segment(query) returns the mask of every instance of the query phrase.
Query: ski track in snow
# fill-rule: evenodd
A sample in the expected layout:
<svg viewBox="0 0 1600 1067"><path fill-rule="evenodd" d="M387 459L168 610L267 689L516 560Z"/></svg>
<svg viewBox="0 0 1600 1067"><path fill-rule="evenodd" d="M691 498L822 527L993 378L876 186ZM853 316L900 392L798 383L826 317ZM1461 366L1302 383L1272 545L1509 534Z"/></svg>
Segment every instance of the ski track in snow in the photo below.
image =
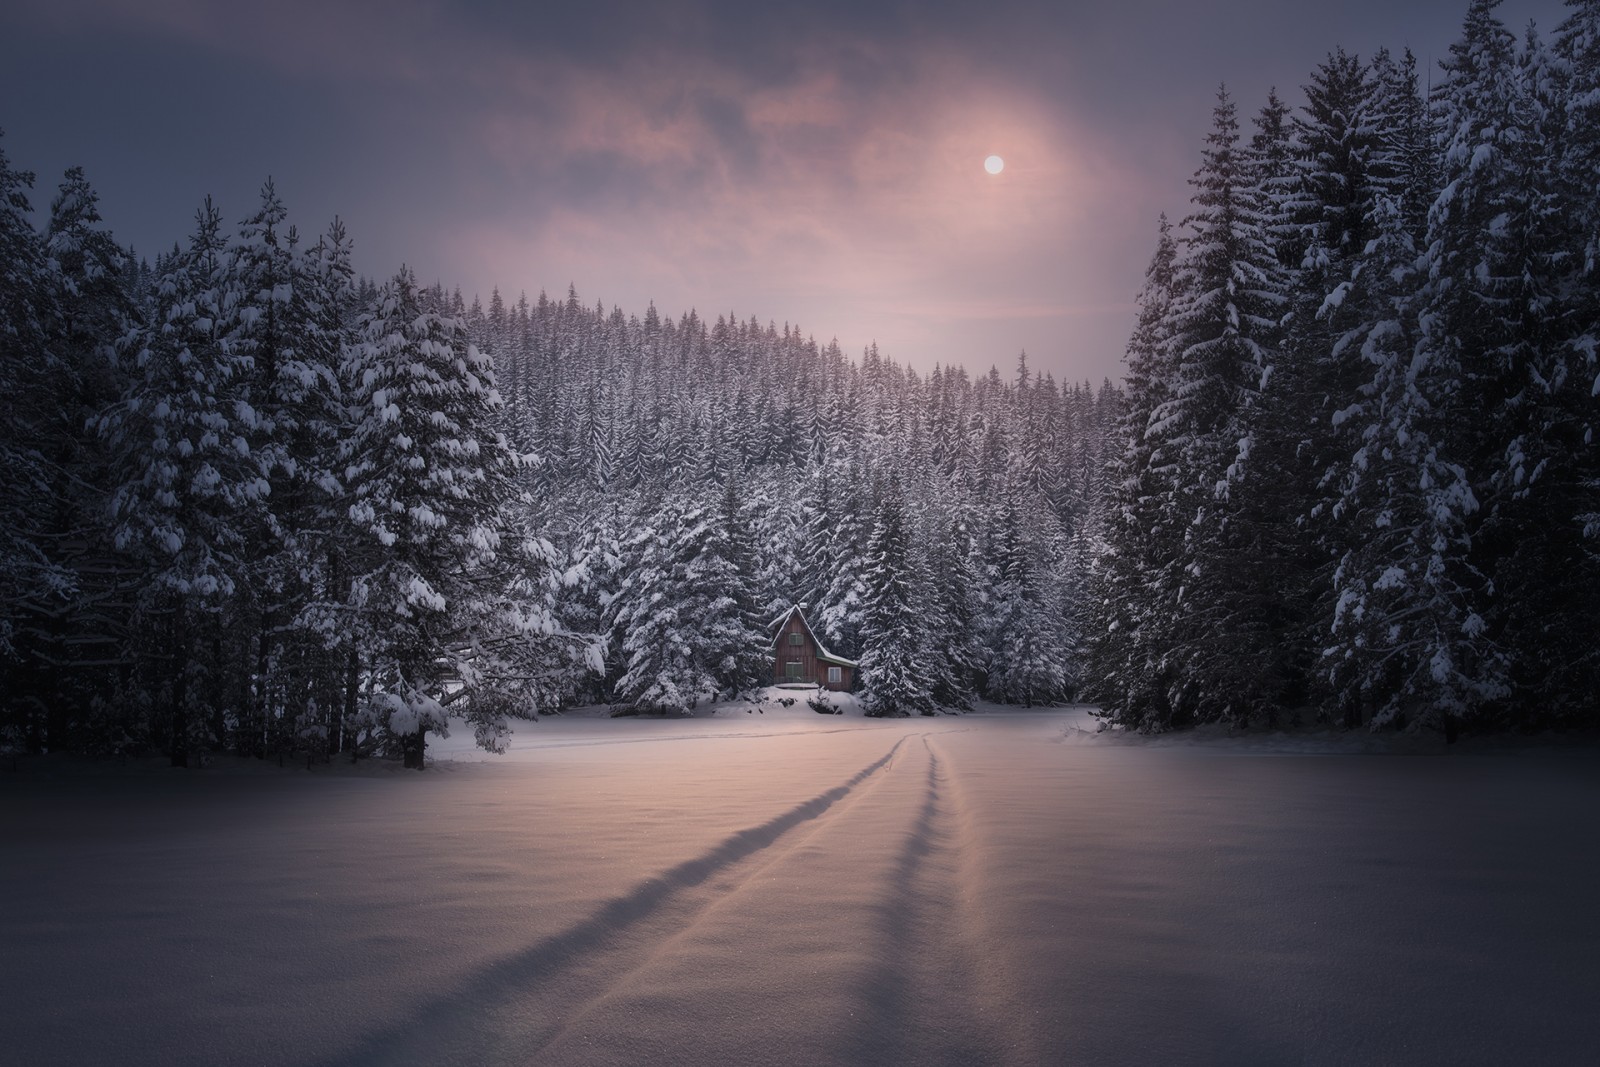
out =
<svg viewBox="0 0 1600 1067"><path fill-rule="evenodd" d="M928 733L896 739L887 753L842 783L610 900L582 923L490 967L444 999L421 1007L417 1024L374 1035L348 1054L325 1061L328 1067L373 1063L426 1064L446 1062L588 1064L762 1062L771 1032L786 1028L773 1012L787 1016L797 960L816 961L802 980L835 989L857 1008L838 1032L816 1029L784 1050L781 1063L964 1064L1000 1063L1022 1040L997 1029L1003 1007L977 979L977 948L966 933L973 925L956 801ZM759 954L728 963L725 951L778 912L801 914L808 899L865 917L864 927L829 923L819 911L768 941ZM699 986L696 995L721 1004L728 1019L707 1031L697 1016L658 1011L662 991ZM866 865L848 840L860 836L899 845L877 852ZM763 734L686 735L680 739L784 737L806 730ZM618 1028L615 1019L656 1018L653 1028Z"/></svg>
<svg viewBox="0 0 1600 1067"><path fill-rule="evenodd" d="M827 814L892 761L905 739L844 782L756 826L735 832L707 852L667 870L602 905L588 920L494 965L443 1000L422 1007L417 1025L378 1035L352 1054L329 1063L439 1063L459 1058L462 1046L474 1046L489 1036L494 1046L471 1048L471 1062L525 1062L545 1057L637 974L657 964L702 921L703 913L725 898L736 895L771 866L793 854L809 834L784 844L783 837ZM485 1035L482 1014L493 1015L492 1035ZM576 1050L551 1062L578 1062Z"/></svg>
<svg viewBox="0 0 1600 1067"><path fill-rule="evenodd" d="M433 773L320 771L23 773L0 776L0 1002L9 1006L0 1064L562 1065L916 1065L1599 1062L1600 1026L1592 1012L1600 924L1589 897L1600 870L1594 821L1551 822L1550 811L1595 811L1600 764L1590 753L1265 759L1225 739L1194 748L1090 740L1081 710L842 723L790 708L752 723L723 716L672 722L580 718L526 725L510 758L483 760L463 732L441 745Z"/></svg>

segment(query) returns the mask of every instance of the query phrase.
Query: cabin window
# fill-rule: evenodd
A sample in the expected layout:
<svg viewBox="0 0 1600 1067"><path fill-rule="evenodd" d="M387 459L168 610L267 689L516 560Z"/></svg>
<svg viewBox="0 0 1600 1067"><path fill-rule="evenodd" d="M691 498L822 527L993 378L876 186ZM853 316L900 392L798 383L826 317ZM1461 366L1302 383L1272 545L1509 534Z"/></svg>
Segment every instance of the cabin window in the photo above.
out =
<svg viewBox="0 0 1600 1067"><path fill-rule="evenodd" d="M801 646L804 642L804 635L798 632L794 632L789 635L789 644L792 646Z"/></svg>
<svg viewBox="0 0 1600 1067"><path fill-rule="evenodd" d="M790 661L785 664L785 675L788 680L801 680L803 667L802 663L797 661Z"/></svg>
<svg viewBox="0 0 1600 1067"><path fill-rule="evenodd" d="M829 666L827 673L827 679L829 684L838 684L841 682L842 674L841 668L834 666Z"/></svg>

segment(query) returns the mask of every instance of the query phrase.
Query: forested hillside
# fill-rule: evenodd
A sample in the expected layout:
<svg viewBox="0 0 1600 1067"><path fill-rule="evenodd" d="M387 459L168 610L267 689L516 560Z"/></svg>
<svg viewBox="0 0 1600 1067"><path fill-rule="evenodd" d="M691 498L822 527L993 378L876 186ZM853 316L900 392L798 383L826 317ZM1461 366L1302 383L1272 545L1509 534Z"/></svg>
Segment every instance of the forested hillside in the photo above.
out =
<svg viewBox="0 0 1600 1067"><path fill-rule="evenodd" d="M463 714L487 747L503 744L507 718L597 700L631 712L681 713L769 681L769 622L792 603L803 603L837 653L864 658L863 700L879 715L965 708L974 694L1030 704L1065 698L1076 684L1076 579L1085 574L1115 392L1035 378L1020 358L1014 376L941 368L925 378L868 350L857 362L789 327L589 308L577 300L472 304L401 271L379 287L353 276L350 239L337 221L316 242L301 239L269 181L255 210L233 230L208 200L187 237L150 267L116 244L80 171L67 174L38 233L25 200L31 176L0 163L6 187L5 376L4 728L8 747L109 752L167 749L177 763L211 750L311 757L394 749L419 766L427 733Z"/></svg>
<svg viewBox="0 0 1600 1067"><path fill-rule="evenodd" d="M1289 109L1274 94L1244 130L1227 91L1219 93L1189 215L1176 232L1163 219L1127 355L1127 398L1095 596L1085 688L1113 720L1145 731L1210 721L1271 723L1305 711L1349 726L1594 724L1600 681L1600 454L1594 439L1600 314L1600 3L1575 0L1554 39L1516 37L1494 18L1494 0L1475 0L1426 100L1412 55L1333 53L1310 74L1304 108Z"/></svg>
<svg viewBox="0 0 1600 1067"><path fill-rule="evenodd" d="M1013 375L972 378L962 368L938 368L925 378L868 350L858 362L793 330L720 316L710 327L692 313L675 322L584 308L571 292L565 302L458 310L470 336L501 354L507 433L517 450L540 457L530 476L541 503L542 530L576 562L591 591L564 599L564 617L590 631L610 633L616 658L599 694L650 707L684 707L697 696L738 691L770 669L763 651L768 624L792 604L803 603L829 645L843 655L913 659L912 680L892 693L867 681L868 700L886 711L963 707L975 690L997 701L1044 702L1064 697L1074 685L1076 580L1085 573L1104 458L1102 427L1113 422L1117 393L1033 378L1022 357ZM757 650L749 666L738 662L741 648Z"/></svg>

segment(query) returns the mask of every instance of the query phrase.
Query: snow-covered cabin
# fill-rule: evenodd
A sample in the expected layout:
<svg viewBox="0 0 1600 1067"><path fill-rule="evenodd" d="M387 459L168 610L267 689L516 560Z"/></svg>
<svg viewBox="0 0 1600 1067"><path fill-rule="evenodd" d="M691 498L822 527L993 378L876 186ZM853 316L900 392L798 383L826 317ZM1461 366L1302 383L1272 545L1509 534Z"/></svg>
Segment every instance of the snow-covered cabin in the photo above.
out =
<svg viewBox="0 0 1600 1067"><path fill-rule="evenodd" d="M773 680L777 684L815 684L832 691L847 691L851 689L858 663L831 653L816 635L805 616L802 605L796 605L772 623Z"/></svg>

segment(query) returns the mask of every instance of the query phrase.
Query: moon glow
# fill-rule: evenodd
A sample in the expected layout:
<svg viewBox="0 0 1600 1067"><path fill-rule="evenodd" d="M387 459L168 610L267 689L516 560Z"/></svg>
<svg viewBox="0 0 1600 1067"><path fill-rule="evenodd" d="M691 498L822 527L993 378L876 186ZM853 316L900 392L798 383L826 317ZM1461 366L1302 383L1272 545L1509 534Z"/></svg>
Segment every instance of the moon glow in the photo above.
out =
<svg viewBox="0 0 1600 1067"><path fill-rule="evenodd" d="M984 162L984 167L987 172L992 175L998 175L1003 169L1005 164L1003 159L997 155L989 155Z"/></svg>

